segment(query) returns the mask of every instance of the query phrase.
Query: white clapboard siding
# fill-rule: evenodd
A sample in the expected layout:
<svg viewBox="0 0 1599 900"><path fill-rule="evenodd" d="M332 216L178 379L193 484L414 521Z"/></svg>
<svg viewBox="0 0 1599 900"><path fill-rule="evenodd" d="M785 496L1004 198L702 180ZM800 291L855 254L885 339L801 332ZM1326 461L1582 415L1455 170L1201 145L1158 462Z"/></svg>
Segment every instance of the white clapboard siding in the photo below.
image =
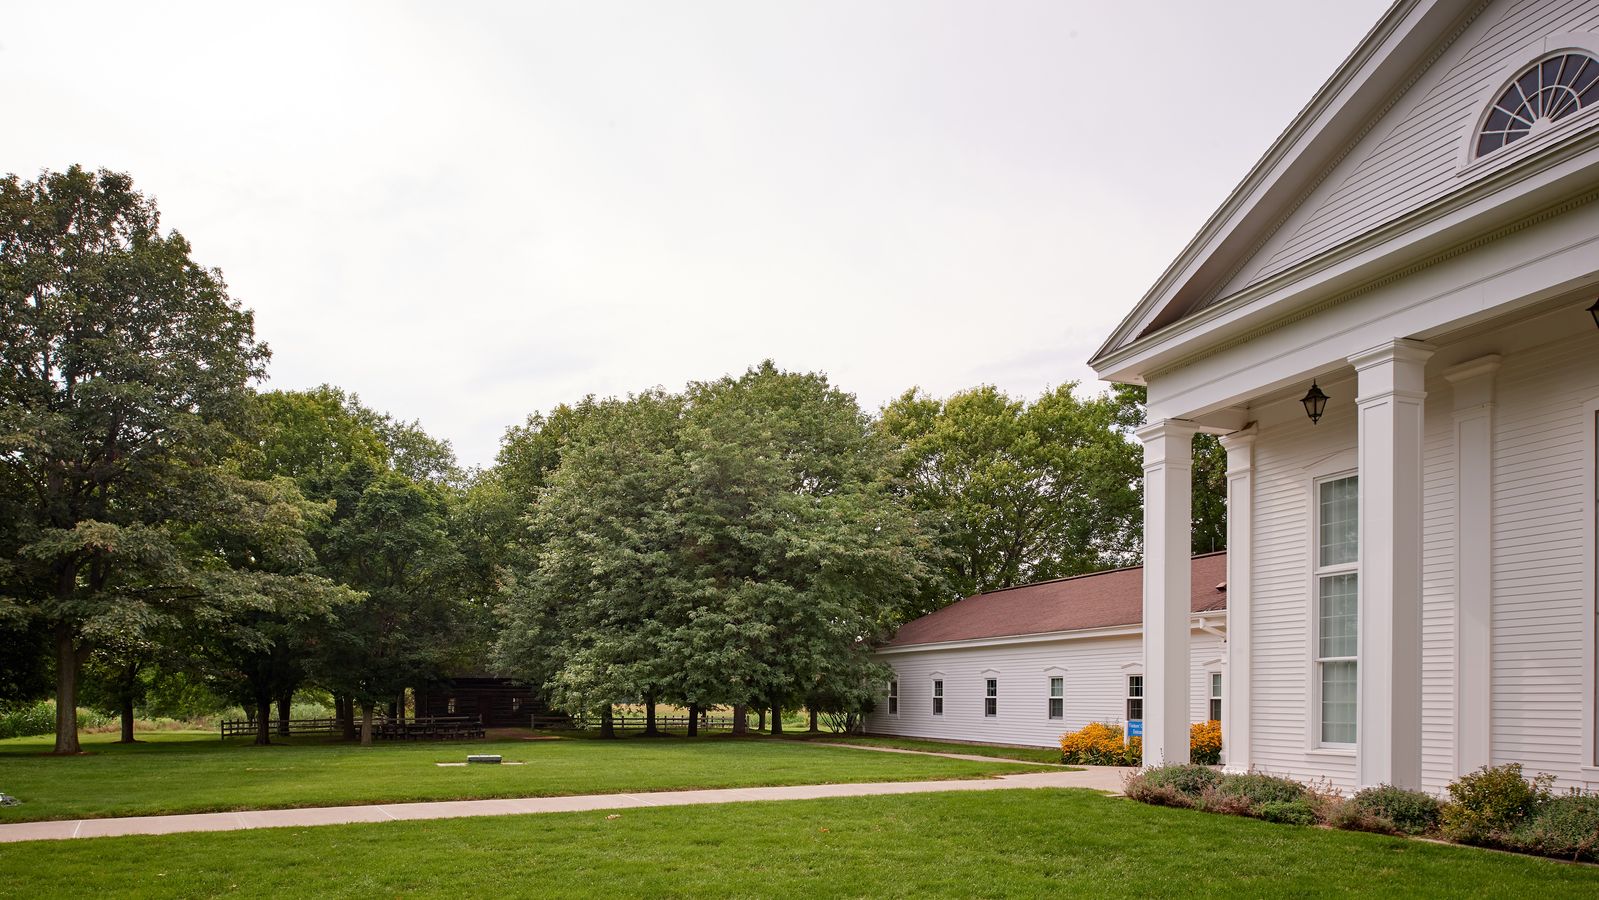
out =
<svg viewBox="0 0 1599 900"><path fill-rule="evenodd" d="M1453 393L1446 380L1435 376L1427 384L1423 471L1422 722L1422 787L1440 793L1456 776L1456 620L1457 598L1455 515L1458 507Z"/></svg>
<svg viewBox="0 0 1599 900"><path fill-rule="evenodd" d="M1508 357L1500 374L1496 430L1493 607L1492 757L1495 763L1521 762L1530 769L1553 773L1571 785L1583 784L1581 715L1587 681L1595 676L1584 665L1583 629L1590 626L1584 582L1585 481L1593 423L1583 406L1599 397L1599 369L1591 333L1578 333L1549 345Z"/></svg>
<svg viewBox="0 0 1599 900"><path fill-rule="evenodd" d="M1466 141L1482 110L1485 93L1491 93L1503 79L1505 69L1521 59L1530 44L1550 34L1599 31L1599 5L1589 0L1507 0L1489 5L1289 215L1255 255L1216 295L1221 298L1267 279L1443 197L1495 169L1490 165L1459 175Z"/></svg>
<svg viewBox="0 0 1599 900"><path fill-rule="evenodd" d="M1142 641L1138 635L1125 635L879 654L879 660L893 667L899 679L899 714L889 716L885 694L865 723L871 733L925 738L1057 747L1061 734L1095 722L1125 722L1126 676L1142 672ZM1215 634L1194 630L1192 638L1191 718L1196 722L1208 717L1208 672L1223 670L1224 642ZM1065 677L1064 719L1048 719L1048 686L1051 673ZM998 679L997 716L984 716L985 679ZM932 681L939 676L944 682L944 715L932 716Z"/></svg>

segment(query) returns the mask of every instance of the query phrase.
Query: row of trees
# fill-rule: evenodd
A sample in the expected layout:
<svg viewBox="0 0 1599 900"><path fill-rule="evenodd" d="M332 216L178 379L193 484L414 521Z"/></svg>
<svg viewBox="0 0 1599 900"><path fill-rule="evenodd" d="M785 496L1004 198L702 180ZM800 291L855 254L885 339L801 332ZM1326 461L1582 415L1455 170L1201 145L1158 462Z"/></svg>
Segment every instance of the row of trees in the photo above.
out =
<svg viewBox="0 0 1599 900"><path fill-rule="evenodd" d="M482 621L484 576L460 553L452 536L452 499L462 492L449 446L333 390L260 394L251 385L264 376L269 350L255 338L251 314L230 298L220 273L195 264L181 234L161 231L157 208L122 174L74 169L26 183L13 176L0 182L0 631L8 690L25 693L48 671L55 677L57 753L77 752L76 709L85 670L98 697L123 711L124 737L131 740L131 712L155 671L182 672L256 711L266 741L268 708L312 680L364 709L450 664Z"/></svg>
<svg viewBox="0 0 1599 900"><path fill-rule="evenodd" d="M76 752L79 688L123 714L125 735L150 683L163 679L201 685L256 712L259 742L269 741L270 704L285 718L294 692L312 684L331 693L344 721L454 671L491 664L541 687L559 709L606 714L616 701L784 709L851 715L869 703L880 679L868 651L896 625L968 594L1138 561L1140 452L1127 433L1142 420L1142 394L1128 389L1085 399L1068 383L1027 404L986 386L939 400L911 390L872 416L820 374L784 372L768 361L741 376L560 407L508 430L495 466L461 472L447 444L334 388L259 393L269 354L217 271L196 265L181 234L161 231L157 208L121 174L73 169L28 181L0 180L0 697L36 695L46 674L55 680L58 752ZM1221 526L1219 451L1202 443L1196 455L1196 549L1216 549Z"/></svg>

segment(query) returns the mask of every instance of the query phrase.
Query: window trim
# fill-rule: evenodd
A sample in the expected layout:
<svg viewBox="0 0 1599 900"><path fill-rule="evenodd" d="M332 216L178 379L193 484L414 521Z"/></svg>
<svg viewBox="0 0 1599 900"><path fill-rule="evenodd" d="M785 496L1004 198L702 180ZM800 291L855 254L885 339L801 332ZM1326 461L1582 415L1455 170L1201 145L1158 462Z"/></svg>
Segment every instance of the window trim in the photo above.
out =
<svg viewBox="0 0 1599 900"><path fill-rule="evenodd" d="M1145 712L1144 703L1146 696L1143 671L1125 673L1123 681L1123 702L1124 724L1133 721L1143 721ZM1131 715L1133 702L1136 698L1139 705L1139 716L1136 720ZM1138 679L1138 694L1134 697L1132 681L1134 678Z"/></svg>
<svg viewBox="0 0 1599 900"><path fill-rule="evenodd" d="M1045 673L1046 701L1046 721L1063 721L1065 717L1065 672L1058 670L1050 670ZM1055 681L1060 682L1060 694L1055 694ZM1055 711L1058 702L1059 712Z"/></svg>
<svg viewBox="0 0 1599 900"><path fill-rule="evenodd" d="M984 687L983 718L997 718L998 682L999 684L998 672L985 672L983 674L985 683Z"/></svg>
<svg viewBox="0 0 1599 900"><path fill-rule="evenodd" d="M942 673L934 673L930 678L930 714L934 717L943 717L945 701L945 682Z"/></svg>
<svg viewBox="0 0 1599 900"><path fill-rule="evenodd" d="M1308 505L1309 575L1307 596L1308 678L1311 701L1306 724L1309 750L1353 751L1358 749L1361 682L1362 673L1359 639L1363 605L1360 537L1357 530L1356 562L1323 566L1320 561L1320 542L1322 525L1320 517L1320 493L1322 485L1352 477L1359 479L1360 473L1352 460L1355 450L1329 458L1328 463L1341 462L1348 458L1350 462L1342 467L1331 465L1310 479L1307 494ZM1356 575L1356 651L1353 657L1321 657L1320 652L1320 592L1322 579L1347 574ZM1322 666L1329 662L1353 662L1355 666L1355 742L1323 741L1322 684ZM1357 486L1357 518L1362 507L1360 492Z"/></svg>
<svg viewBox="0 0 1599 900"><path fill-rule="evenodd" d="M889 679L886 708L888 715L896 717L899 715L900 696L899 685L899 680L897 675Z"/></svg>

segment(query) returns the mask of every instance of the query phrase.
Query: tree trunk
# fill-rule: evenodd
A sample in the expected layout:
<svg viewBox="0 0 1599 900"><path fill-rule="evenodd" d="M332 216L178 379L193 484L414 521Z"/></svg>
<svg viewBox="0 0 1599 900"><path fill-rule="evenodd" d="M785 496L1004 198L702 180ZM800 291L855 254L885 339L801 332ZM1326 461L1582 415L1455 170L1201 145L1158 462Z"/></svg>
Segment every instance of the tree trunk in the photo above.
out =
<svg viewBox="0 0 1599 900"><path fill-rule="evenodd" d="M808 709L809 719L809 725L808 732L815 733L819 732L817 711L813 708Z"/></svg>
<svg viewBox="0 0 1599 900"><path fill-rule="evenodd" d="M54 754L76 754L81 752L78 738L76 708L78 692L79 659L77 646L71 628L65 624L56 625L57 673L56 712L56 734Z"/></svg>
<svg viewBox="0 0 1599 900"><path fill-rule="evenodd" d="M401 690L398 695L396 704L397 712L397 721L403 724L406 719L406 700L405 691Z"/></svg>
<svg viewBox="0 0 1599 900"><path fill-rule="evenodd" d="M277 698L278 717L277 732L279 736L288 737L290 733L290 722L292 707L292 694L284 694Z"/></svg>
<svg viewBox="0 0 1599 900"><path fill-rule="evenodd" d="M254 744L260 746L271 745L271 732L272 728L271 715L272 699L269 694L260 694L257 699L257 713L256 718L257 734Z"/></svg>
<svg viewBox="0 0 1599 900"><path fill-rule="evenodd" d="M762 732L766 730L766 708L763 706L757 709L758 721L756 731L758 732Z"/></svg>
<svg viewBox="0 0 1599 900"><path fill-rule="evenodd" d="M361 746L366 747L372 746L374 705L371 701L362 702Z"/></svg>
<svg viewBox="0 0 1599 900"><path fill-rule="evenodd" d="M615 738L616 736L613 712L611 704L606 704L603 708L601 714L601 737L608 739Z"/></svg>
<svg viewBox="0 0 1599 900"><path fill-rule="evenodd" d="M131 692L126 692L122 697L120 714L121 724L121 735L119 739L119 743L134 743L134 704Z"/></svg>
<svg viewBox="0 0 1599 900"><path fill-rule="evenodd" d="M355 723L354 700L348 696L342 696L336 703L343 739L347 741L353 741L357 739L357 732Z"/></svg>
<svg viewBox="0 0 1599 900"><path fill-rule="evenodd" d="M775 736L783 733L782 727L781 708L779 704L774 703L772 710L772 721L771 734Z"/></svg>
<svg viewBox="0 0 1599 900"><path fill-rule="evenodd" d="M748 712L748 706L740 704L733 707L732 724L732 734L736 736L742 736L748 734L748 724L747 720Z"/></svg>
<svg viewBox="0 0 1599 900"><path fill-rule="evenodd" d="M688 708L688 718L687 735L691 738L696 737L698 733L698 721L700 712L697 704L690 704Z"/></svg>
<svg viewBox="0 0 1599 900"><path fill-rule="evenodd" d="M646 728L643 736L650 737L658 737L660 733L657 727L655 693L653 689L646 693Z"/></svg>

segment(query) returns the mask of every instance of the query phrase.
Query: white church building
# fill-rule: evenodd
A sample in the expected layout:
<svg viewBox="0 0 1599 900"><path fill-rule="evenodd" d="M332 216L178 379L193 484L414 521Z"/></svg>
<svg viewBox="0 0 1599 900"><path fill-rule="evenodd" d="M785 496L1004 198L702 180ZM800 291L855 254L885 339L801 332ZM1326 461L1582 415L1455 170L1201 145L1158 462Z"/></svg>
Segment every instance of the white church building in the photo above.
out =
<svg viewBox="0 0 1599 900"><path fill-rule="evenodd" d="M1481 765L1517 762L1571 786L1599 788L1599 744L1596 740L1596 429L1599 407L1599 0L1399 0L1372 30L1110 337L1090 363L1105 380L1148 385L1150 423L1138 433L1145 449L1144 704L1146 761L1185 760L1192 703L1189 557L1191 440L1197 431L1220 435L1228 453L1228 633L1223 724L1226 765L1297 776L1327 776L1345 788L1388 783L1436 790Z"/></svg>

